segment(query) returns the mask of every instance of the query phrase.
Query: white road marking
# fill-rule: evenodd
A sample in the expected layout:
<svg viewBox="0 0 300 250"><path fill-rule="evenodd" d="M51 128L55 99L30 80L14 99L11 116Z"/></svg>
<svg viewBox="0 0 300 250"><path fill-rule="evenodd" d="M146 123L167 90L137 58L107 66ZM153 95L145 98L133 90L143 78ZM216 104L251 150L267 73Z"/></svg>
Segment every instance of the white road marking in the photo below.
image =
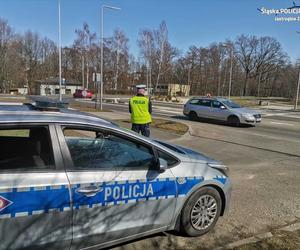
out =
<svg viewBox="0 0 300 250"><path fill-rule="evenodd" d="M252 180L255 176L256 175L250 174L247 178L247 179Z"/></svg>
<svg viewBox="0 0 300 250"><path fill-rule="evenodd" d="M269 123L281 125L294 126L294 124L281 122L274 122L272 121Z"/></svg>
<svg viewBox="0 0 300 250"><path fill-rule="evenodd" d="M10 106L17 105L23 105L23 103L13 102L0 102L0 105Z"/></svg>
<svg viewBox="0 0 300 250"><path fill-rule="evenodd" d="M263 114L264 117L275 116L281 116L289 118L293 118L300 119L300 116L292 114L290 112L288 113L271 113Z"/></svg>
<svg viewBox="0 0 300 250"><path fill-rule="evenodd" d="M273 139L282 139L280 137L272 136L263 134L255 133L251 133L251 135L260 136L261 137Z"/></svg>
<svg viewBox="0 0 300 250"><path fill-rule="evenodd" d="M177 111L165 110L159 109L160 112L170 113L175 114L182 114L182 112Z"/></svg>

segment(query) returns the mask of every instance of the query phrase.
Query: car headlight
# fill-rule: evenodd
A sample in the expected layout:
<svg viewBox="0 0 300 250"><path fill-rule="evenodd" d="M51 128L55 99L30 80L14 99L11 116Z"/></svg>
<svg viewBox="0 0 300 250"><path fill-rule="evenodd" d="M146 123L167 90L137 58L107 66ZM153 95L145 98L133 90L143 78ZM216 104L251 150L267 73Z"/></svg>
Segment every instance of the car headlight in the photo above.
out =
<svg viewBox="0 0 300 250"><path fill-rule="evenodd" d="M208 163L207 165L213 168L218 170L224 174L225 176L229 176L229 168L226 166L222 164L216 163Z"/></svg>
<svg viewBox="0 0 300 250"><path fill-rule="evenodd" d="M250 114L243 114L242 116L247 119L254 120L254 116Z"/></svg>

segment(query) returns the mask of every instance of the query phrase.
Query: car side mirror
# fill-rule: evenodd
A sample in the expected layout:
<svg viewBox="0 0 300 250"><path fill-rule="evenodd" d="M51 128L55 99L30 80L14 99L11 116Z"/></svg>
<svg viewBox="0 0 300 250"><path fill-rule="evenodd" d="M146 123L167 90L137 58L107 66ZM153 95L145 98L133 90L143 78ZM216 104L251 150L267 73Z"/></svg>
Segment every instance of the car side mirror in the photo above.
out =
<svg viewBox="0 0 300 250"><path fill-rule="evenodd" d="M222 105L221 104L220 109L226 109L226 107Z"/></svg>
<svg viewBox="0 0 300 250"><path fill-rule="evenodd" d="M161 172L165 172L167 170L168 166L168 165L167 161L161 158L159 158L159 171Z"/></svg>

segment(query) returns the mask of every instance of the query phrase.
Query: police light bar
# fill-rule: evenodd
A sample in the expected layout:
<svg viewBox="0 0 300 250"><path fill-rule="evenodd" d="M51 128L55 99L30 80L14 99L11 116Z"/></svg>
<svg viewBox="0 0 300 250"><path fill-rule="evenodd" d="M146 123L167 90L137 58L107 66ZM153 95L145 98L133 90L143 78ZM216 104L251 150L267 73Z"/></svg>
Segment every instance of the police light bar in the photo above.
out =
<svg viewBox="0 0 300 250"><path fill-rule="evenodd" d="M29 99L34 102L30 104L32 105L32 106L39 109L56 110L68 108L68 104L70 104L66 101L61 101L47 97L34 96L30 96Z"/></svg>

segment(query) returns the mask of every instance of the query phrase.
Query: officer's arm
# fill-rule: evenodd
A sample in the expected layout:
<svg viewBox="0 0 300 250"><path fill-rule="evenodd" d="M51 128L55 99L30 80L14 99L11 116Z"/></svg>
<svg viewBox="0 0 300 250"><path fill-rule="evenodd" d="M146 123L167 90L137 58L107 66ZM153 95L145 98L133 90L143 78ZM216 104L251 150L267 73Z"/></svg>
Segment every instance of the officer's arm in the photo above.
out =
<svg viewBox="0 0 300 250"><path fill-rule="evenodd" d="M152 114L152 103L149 97L148 109L150 114Z"/></svg>

